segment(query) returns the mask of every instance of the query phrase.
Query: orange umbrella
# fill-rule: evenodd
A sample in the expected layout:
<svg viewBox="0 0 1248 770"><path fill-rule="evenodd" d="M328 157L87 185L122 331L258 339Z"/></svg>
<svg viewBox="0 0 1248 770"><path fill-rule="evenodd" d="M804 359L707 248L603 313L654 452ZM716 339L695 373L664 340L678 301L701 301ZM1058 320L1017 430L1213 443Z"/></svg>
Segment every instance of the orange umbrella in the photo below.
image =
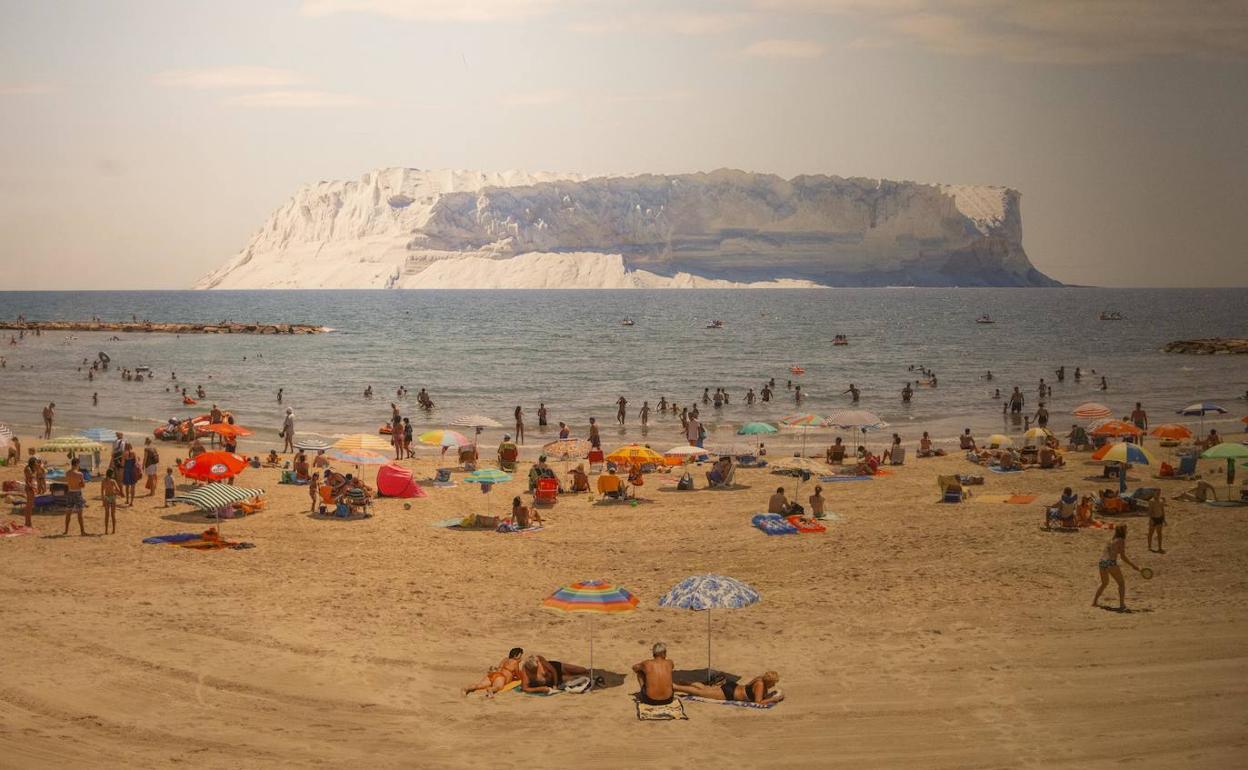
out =
<svg viewBox="0 0 1248 770"><path fill-rule="evenodd" d="M1193 437L1192 431L1184 425L1178 424L1163 424L1155 427L1149 431L1149 435L1165 439L1182 440L1189 439Z"/></svg>
<svg viewBox="0 0 1248 770"><path fill-rule="evenodd" d="M1093 429L1092 434L1098 436L1127 436L1125 435L1137 436L1142 435L1143 431L1135 425L1119 420L1110 420Z"/></svg>
<svg viewBox="0 0 1248 770"><path fill-rule="evenodd" d="M222 451L203 453L181 464L180 469L182 475L188 478L205 481L217 481L234 477L246 467L247 459L239 455Z"/></svg>
<svg viewBox="0 0 1248 770"><path fill-rule="evenodd" d="M214 433L223 437L231 437L248 436L254 434L251 430L239 425L227 423L215 423L201 428L206 432Z"/></svg>

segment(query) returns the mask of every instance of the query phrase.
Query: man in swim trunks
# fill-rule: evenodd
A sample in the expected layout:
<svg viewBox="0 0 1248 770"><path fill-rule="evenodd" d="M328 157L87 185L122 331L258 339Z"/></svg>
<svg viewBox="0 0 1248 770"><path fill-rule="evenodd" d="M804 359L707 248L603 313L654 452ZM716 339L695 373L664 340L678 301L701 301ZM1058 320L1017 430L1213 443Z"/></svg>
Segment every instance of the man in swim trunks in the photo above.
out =
<svg viewBox="0 0 1248 770"><path fill-rule="evenodd" d="M1165 504L1163 496L1160 489L1148 503L1149 526L1147 535L1148 547L1151 553L1153 549L1152 545L1154 533L1157 537L1157 553L1165 553L1162 542L1164 529L1166 525Z"/></svg>
<svg viewBox="0 0 1248 770"><path fill-rule="evenodd" d="M672 680L673 663L666 658L666 646L660 641L652 646L652 658L635 664L632 668L639 684L638 701L651 705L668 705L674 697L674 688Z"/></svg>
<svg viewBox="0 0 1248 770"><path fill-rule="evenodd" d="M541 655L531 654L526 656L519 672L521 691L529 693L552 693L558 691L568 679L588 675L588 669L568 663L546 659Z"/></svg>

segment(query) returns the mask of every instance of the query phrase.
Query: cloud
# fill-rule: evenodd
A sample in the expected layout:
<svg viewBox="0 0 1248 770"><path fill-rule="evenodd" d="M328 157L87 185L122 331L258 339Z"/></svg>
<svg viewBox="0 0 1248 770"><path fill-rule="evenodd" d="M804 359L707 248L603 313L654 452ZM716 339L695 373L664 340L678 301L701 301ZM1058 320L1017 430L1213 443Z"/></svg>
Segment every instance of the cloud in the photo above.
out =
<svg viewBox="0 0 1248 770"><path fill-rule="evenodd" d="M863 37L850 44L858 48L909 44L940 54L1016 61L1073 64L1095 64L1166 58L1248 59L1248 4L1238 0L753 0L755 7L781 13L825 13L855 18L866 26Z"/></svg>
<svg viewBox="0 0 1248 770"><path fill-rule="evenodd" d="M257 108L299 109L314 108L330 108L366 105L370 103L368 99L352 94L312 90L275 90L243 94L228 98L223 103L233 106Z"/></svg>
<svg viewBox="0 0 1248 770"><path fill-rule="evenodd" d="M807 40L783 39L772 39L754 42L744 49L744 53L750 56L765 58L800 59L816 58L822 56L825 51L824 47L818 43Z"/></svg>
<svg viewBox="0 0 1248 770"><path fill-rule="evenodd" d="M202 90L253 88L272 88L299 85L302 79L290 71L265 67L243 66L225 66L213 68L170 70L152 76L152 82L161 86Z"/></svg>
<svg viewBox="0 0 1248 770"><path fill-rule="evenodd" d="M407 21L448 22L490 22L525 18L545 14L558 4L558 0L304 0L300 10L301 14L312 17L322 17L346 13L368 14Z"/></svg>
<svg viewBox="0 0 1248 770"><path fill-rule="evenodd" d="M44 83L14 83L12 84L0 84L0 96L14 96L37 95L52 93L57 89L51 85Z"/></svg>
<svg viewBox="0 0 1248 770"><path fill-rule="evenodd" d="M561 89L546 89L526 92L516 92L505 94L499 99L499 103L505 106L547 106L567 102L571 96L571 92Z"/></svg>
<svg viewBox="0 0 1248 770"><path fill-rule="evenodd" d="M757 20L753 14L733 11L721 12L677 11L661 12L638 13L583 19L570 25L572 31L593 34L646 31L691 36L705 36L721 34L741 28Z"/></svg>

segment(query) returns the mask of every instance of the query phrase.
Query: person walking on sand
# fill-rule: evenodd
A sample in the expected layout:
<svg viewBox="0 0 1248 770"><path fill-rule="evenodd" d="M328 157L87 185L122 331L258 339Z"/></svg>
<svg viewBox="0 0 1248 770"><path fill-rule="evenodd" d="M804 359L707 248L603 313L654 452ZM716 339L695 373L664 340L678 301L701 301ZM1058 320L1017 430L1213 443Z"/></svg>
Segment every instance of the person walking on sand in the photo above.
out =
<svg viewBox="0 0 1248 770"><path fill-rule="evenodd" d="M1157 538L1157 553L1164 554L1163 539L1163 531L1166 525L1165 501L1160 489L1148 503L1148 514L1149 520L1147 538L1149 551L1153 552L1153 538L1155 533Z"/></svg>
<svg viewBox="0 0 1248 770"><path fill-rule="evenodd" d="M1127 524L1118 524L1114 529L1112 538L1105 546L1098 564L1100 584L1095 593L1092 606L1098 608L1100 598L1112 576L1117 585L1119 598L1118 611L1126 610L1125 601L1125 583L1121 569L1118 563L1120 559L1139 573L1140 568L1132 562L1126 554L1125 547L1127 532Z"/></svg>
<svg viewBox="0 0 1248 770"><path fill-rule="evenodd" d="M617 421L622 427L625 423L627 400L622 394L617 400Z"/></svg>
<svg viewBox="0 0 1248 770"><path fill-rule="evenodd" d="M685 433L690 446L697 446L700 439L701 431L701 425L697 418L690 415L686 428Z"/></svg>
<svg viewBox="0 0 1248 770"><path fill-rule="evenodd" d="M130 443L126 443L123 456L123 483L125 490L125 499L127 506L133 506L135 497L136 485L142 474L138 463L138 459Z"/></svg>
<svg viewBox="0 0 1248 770"><path fill-rule="evenodd" d="M122 491L115 477L115 471L111 468L106 471L105 477L101 484L101 494L105 518L104 526L105 534L109 534L109 527L111 522L113 534L116 532L116 517L117 497Z"/></svg>
<svg viewBox="0 0 1248 770"><path fill-rule="evenodd" d="M632 666L632 670L636 677L639 687L637 699L644 704L660 706L670 704L674 698L673 677L673 663L667 659L667 650L664 643L656 642L652 647L652 657Z"/></svg>
<svg viewBox="0 0 1248 770"><path fill-rule="evenodd" d="M148 492L146 496L150 497L155 495L157 481L158 465L160 460L158 451L153 444L151 437L146 437L145 442L143 456L143 465L144 473L146 477L145 486Z"/></svg>
<svg viewBox="0 0 1248 770"><path fill-rule="evenodd" d="M72 514L76 512L81 536L86 534L83 518L83 512L85 505L85 501L83 497L83 489L85 485L85 478L79 467L80 462L78 458L73 458L70 469L65 476L65 481L67 488L67 505L65 518L64 535L68 535L70 522Z"/></svg>
<svg viewBox="0 0 1248 770"><path fill-rule="evenodd" d="M44 439L50 439L54 420L55 403L49 403L42 411L42 415L44 426Z"/></svg>
<svg viewBox="0 0 1248 770"><path fill-rule="evenodd" d="M24 523L26 527L32 527L32 516L38 491L37 482L37 474L38 458L32 454L29 458L23 472L24 478L24 494L25 498L24 515Z"/></svg>
<svg viewBox="0 0 1248 770"><path fill-rule="evenodd" d="M518 444L524 444L524 432L523 411L521 406L517 405L514 411L516 440Z"/></svg>
<svg viewBox="0 0 1248 770"><path fill-rule="evenodd" d="M597 427L596 418L592 417L589 420L590 425L589 430L588 439L591 445L595 449L601 449L601 440L598 425Z"/></svg>
<svg viewBox="0 0 1248 770"><path fill-rule="evenodd" d="M279 435L284 439L283 453L289 452L294 453L293 440L295 432L295 420L293 414L293 409L288 407L285 412L285 416L282 429Z"/></svg>

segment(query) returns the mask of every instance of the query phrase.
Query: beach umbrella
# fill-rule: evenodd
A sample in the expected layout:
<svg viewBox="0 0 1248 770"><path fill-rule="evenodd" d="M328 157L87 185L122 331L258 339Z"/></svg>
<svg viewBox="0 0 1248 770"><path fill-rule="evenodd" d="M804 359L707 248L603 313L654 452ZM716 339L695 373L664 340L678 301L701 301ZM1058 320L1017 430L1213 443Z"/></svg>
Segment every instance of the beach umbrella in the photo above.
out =
<svg viewBox="0 0 1248 770"><path fill-rule="evenodd" d="M246 467L248 461L245 457L232 453L220 451L202 453L191 459L180 464L179 469L184 477L202 481L216 481L234 477Z"/></svg>
<svg viewBox="0 0 1248 770"><path fill-rule="evenodd" d="M868 410L854 409L843 409L832 412L825 420L825 424L831 427L846 429L857 429L862 431L883 429L889 425L880 416Z"/></svg>
<svg viewBox="0 0 1248 770"><path fill-rule="evenodd" d="M993 434L988 437L987 442L990 448L1004 448L1013 446L1013 441L1010 437L1003 434Z"/></svg>
<svg viewBox="0 0 1248 770"><path fill-rule="evenodd" d="M773 434L778 432L777 428L769 424L760 422L749 422L741 426L736 432L739 435L758 435Z"/></svg>
<svg viewBox="0 0 1248 770"><path fill-rule="evenodd" d="M626 589L601 580L585 580L558 589L541 602L544 608L567 613L590 613L590 680L594 682L593 669L593 617L597 614L616 614L634 611L638 603L638 599Z"/></svg>
<svg viewBox="0 0 1248 770"><path fill-rule="evenodd" d="M494 484L506 482L512 480L512 475L501 470L489 468L485 468L476 470L466 476L464 480L469 483L481 484L483 489L487 495L487 508L490 508L488 500L491 496L492 488Z"/></svg>
<svg viewBox="0 0 1248 770"><path fill-rule="evenodd" d="M1097 402L1086 402L1076 407L1072 412L1073 416L1082 419L1090 419L1108 417L1112 415L1113 411L1108 407Z"/></svg>
<svg viewBox="0 0 1248 770"><path fill-rule="evenodd" d="M333 443L333 447L345 450L375 450L384 451L393 449L393 443L374 434L358 433L341 437Z"/></svg>
<svg viewBox="0 0 1248 770"><path fill-rule="evenodd" d="M431 430L420 435L418 440L422 443L427 445L438 446L445 448L468 446L474 443L462 434L452 430L444 429Z"/></svg>
<svg viewBox="0 0 1248 770"><path fill-rule="evenodd" d="M791 427L802 427L806 428L817 427L825 427L826 423L826 418L817 414L809 413L796 413L782 417L779 421L780 424Z"/></svg>
<svg viewBox="0 0 1248 770"><path fill-rule="evenodd" d="M1200 432L1203 433L1203 419L1206 414L1226 414L1227 410L1220 406L1211 402L1196 402L1176 411L1177 414L1185 416L1200 416Z"/></svg>
<svg viewBox="0 0 1248 770"><path fill-rule="evenodd" d="M362 465L385 465L391 463L391 458L387 455L383 455L367 450L347 450L336 448L331 448L326 455L333 459L354 464L358 474Z"/></svg>
<svg viewBox="0 0 1248 770"><path fill-rule="evenodd" d="M628 464L663 463L663 456L648 447L632 444L618 448L607 455L606 459L618 464Z"/></svg>
<svg viewBox="0 0 1248 770"><path fill-rule="evenodd" d="M1120 420L1109 420L1092 429L1092 435L1117 437L1122 436L1140 436L1144 433L1140 428L1131 423Z"/></svg>
<svg viewBox="0 0 1248 770"><path fill-rule="evenodd" d="M6 424L0 424L0 438L11 438L14 436L14 432L11 427Z"/></svg>
<svg viewBox="0 0 1248 770"><path fill-rule="evenodd" d="M673 457L692 458L717 454L715 452L701 447L686 445L678 445L667 450L663 453L665 457Z"/></svg>
<svg viewBox="0 0 1248 770"><path fill-rule="evenodd" d="M326 438L312 434L307 434L301 437L297 437L292 443L294 447L299 450L310 451L324 451L333 448L334 444Z"/></svg>
<svg viewBox="0 0 1248 770"><path fill-rule="evenodd" d="M566 439L559 439L549 442L542 447L542 451L549 456L563 459L576 458L580 459L586 457L593 447L588 440L576 438L568 438Z"/></svg>
<svg viewBox="0 0 1248 770"><path fill-rule="evenodd" d="M716 609L737 609L757 603L760 599L758 592L750 586L734 578L715 574L689 576L674 586L659 599L658 606L696 611L705 611L707 615L707 632L708 650L707 681L711 680L711 610Z"/></svg>
<svg viewBox="0 0 1248 770"><path fill-rule="evenodd" d="M778 471L800 471L812 474L827 470L808 458L798 456L796 457L790 457L780 458L770 465L773 472Z"/></svg>
<svg viewBox="0 0 1248 770"><path fill-rule="evenodd" d="M97 453L104 449L102 445L98 442L82 436L60 436L45 441L39 445L38 452L54 452Z"/></svg>
<svg viewBox="0 0 1248 770"><path fill-rule="evenodd" d="M1208 449L1200 455L1204 459L1227 459L1227 485L1234 484L1234 463L1236 459L1248 458L1248 447L1243 444L1224 442Z"/></svg>
<svg viewBox="0 0 1248 770"><path fill-rule="evenodd" d="M457 417L450 422L451 425L463 427L483 428L502 428L502 423L483 415L466 415Z"/></svg>
<svg viewBox="0 0 1248 770"><path fill-rule="evenodd" d="M1163 439L1180 440L1184 440L1192 438L1193 434L1191 430L1185 426L1180 424L1162 424L1153 427L1148 433L1149 435Z"/></svg>
<svg viewBox="0 0 1248 770"><path fill-rule="evenodd" d="M1119 476L1120 488L1120 493L1126 491L1126 464L1149 465L1155 464L1156 460L1147 450L1136 444L1125 442L1118 442L1102 448L1093 454L1093 459L1105 462L1117 462L1121 464Z"/></svg>
<svg viewBox="0 0 1248 770"><path fill-rule="evenodd" d="M80 431L79 435L93 441L104 443L110 443L116 438L117 430L100 427L95 427Z"/></svg>
<svg viewBox="0 0 1248 770"><path fill-rule="evenodd" d="M257 488L246 488L215 482L181 493L173 498L174 502L180 502L192 504L201 510L218 510L234 503L250 500L264 495L265 490Z"/></svg>
<svg viewBox="0 0 1248 770"><path fill-rule="evenodd" d="M253 435L253 431L249 429L239 425L227 423L214 423L201 428L203 431L215 434L222 437L236 437Z"/></svg>
<svg viewBox="0 0 1248 770"><path fill-rule="evenodd" d="M1046 428L1035 427L1028 430L1023 434L1025 441L1024 446L1035 446L1037 441L1046 440L1054 435Z"/></svg>

